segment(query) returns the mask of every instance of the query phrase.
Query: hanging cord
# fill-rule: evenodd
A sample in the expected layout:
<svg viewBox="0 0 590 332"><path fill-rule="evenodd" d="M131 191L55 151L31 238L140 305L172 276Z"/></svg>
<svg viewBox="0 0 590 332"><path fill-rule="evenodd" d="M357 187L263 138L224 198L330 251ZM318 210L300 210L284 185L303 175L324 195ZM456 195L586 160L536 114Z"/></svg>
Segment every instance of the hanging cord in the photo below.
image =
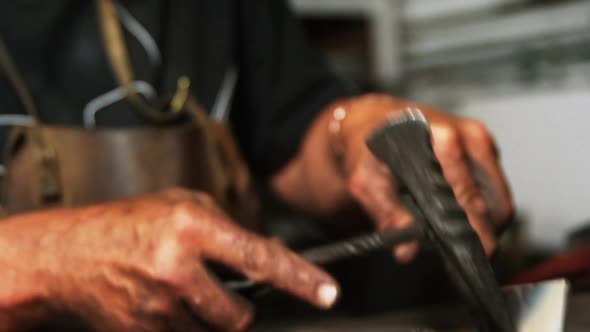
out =
<svg viewBox="0 0 590 332"><path fill-rule="evenodd" d="M91 129L96 129L96 114L107 107L125 98L125 90L120 86L96 97L86 104L83 110L83 118L84 128ZM133 86L136 91L144 96L149 100L153 100L156 99L156 91L150 84L144 81L134 81ZM0 116L0 125L2 120Z"/></svg>
<svg viewBox="0 0 590 332"><path fill-rule="evenodd" d="M132 34L143 47L152 65L157 66L161 65L161 53L156 42L145 27L130 13L128 9L123 6L119 1L115 1L116 12L122 24L129 33Z"/></svg>
<svg viewBox="0 0 590 332"><path fill-rule="evenodd" d="M136 91L133 86L134 77L130 63L122 29L113 0L96 0L99 16L102 34L107 54L116 78L125 91L128 102L139 112L147 118L158 123L175 121L183 114L183 109L189 94L190 82L188 78L183 76L179 78L176 92L170 101L163 101L160 106L156 107L147 103Z"/></svg>
<svg viewBox="0 0 590 332"><path fill-rule="evenodd" d="M20 73L17 68L4 41L0 35L0 69L5 75L20 99L26 112L30 117L32 121L31 132L31 141L37 162L40 185L40 203L47 204L58 202L62 197L62 193L60 183L58 179L57 164L54 151L50 147L45 141L40 127L41 123L38 111L31 93Z"/></svg>

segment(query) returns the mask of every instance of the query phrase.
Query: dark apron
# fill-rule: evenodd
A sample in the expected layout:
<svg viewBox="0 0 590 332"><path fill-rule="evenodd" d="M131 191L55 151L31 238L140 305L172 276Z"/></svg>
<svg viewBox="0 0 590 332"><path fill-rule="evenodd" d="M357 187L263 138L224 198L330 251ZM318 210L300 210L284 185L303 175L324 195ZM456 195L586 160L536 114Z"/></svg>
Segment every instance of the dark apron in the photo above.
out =
<svg viewBox="0 0 590 332"><path fill-rule="evenodd" d="M195 100L188 95L188 86L180 86L174 95L155 106L147 103L136 93L132 85L133 77L119 23L110 0L97 0L105 46L114 72L121 86L125 89L127 101L141 114L159 124L176 121L181 117L190 118L185 125L168 127L122 128L88 130L72 127L46 126L40 123L31 95L3 45L4 50L0 55L1 65L34 122L31 127L14 127L5 156L6 172L2 182L2 207L6 215L50 207L73 207L104 202L173 187L180 187L208 192L236 220L248 227L256 228L258 204L249 173L230 131L222 124L211 121Z"/></svg>

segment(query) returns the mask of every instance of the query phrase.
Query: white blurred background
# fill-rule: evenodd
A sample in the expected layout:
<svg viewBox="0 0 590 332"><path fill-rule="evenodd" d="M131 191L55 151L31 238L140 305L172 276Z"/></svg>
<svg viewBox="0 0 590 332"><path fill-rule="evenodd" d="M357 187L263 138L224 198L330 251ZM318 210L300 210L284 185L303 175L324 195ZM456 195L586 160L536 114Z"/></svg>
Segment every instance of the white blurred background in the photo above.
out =
<svg viewBox="0 0 590 332"><path fill-rule="evenodd" d="M462 0L291 0L296 12L303 18L311 38L322 47L336 70L363 88L383 90L441 107L448 111L483 120L492 131L498 142L503 163L512 186L520 219L525 223L526 237L531 245L538 248L554 250L563 246L569 232L590 221L590 81L590 1Z"/></svg>

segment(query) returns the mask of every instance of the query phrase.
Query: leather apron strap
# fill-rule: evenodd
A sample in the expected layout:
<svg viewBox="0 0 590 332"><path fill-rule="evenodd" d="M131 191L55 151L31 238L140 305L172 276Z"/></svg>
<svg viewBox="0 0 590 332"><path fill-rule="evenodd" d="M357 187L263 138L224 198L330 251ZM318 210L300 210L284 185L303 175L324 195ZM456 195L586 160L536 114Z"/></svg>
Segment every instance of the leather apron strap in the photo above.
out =
<svg viewBox="0 0 590 332"><path fill-rule="evenodd" d="M35 148L39 179L40 183L40 199L42 204L53 204L61 201L62 195L62 191L58 177L57 164L55 154L52 148L47 144L40 127L40 117L31 93L23 78L17 68L2 38L0 36L0 69L5 75L21 101L26 112L33 120L32 133L31 137L33 145Z"/></svg>
<svg viewBox="0 0 590 332"><path fill-rule="evenodd" d="M154 122L163 123L187 116L192 124L191 138L197 138L195 143L200 144L198 150L202 173L194 176L207 177L206 186L196 189L208 191L223 207L236 212L237 219L249 219L255 223L257 201L255 193L252 189L249 174L236 145L230 131L222 125L211 120L196 99L189 94L189 78L181 77L178 81L178 87L173 97L162 100L160 108L149 104L137 94L132 85L133 75L120 23L116 14L115 4L110 0L96 0L106 50L113 71L120 85L125 89L128 102L139 112ZM39 185L21 185L22 178L10 183L11 188L20 190L13 202L13 208L19 199L26 201L23 206L34 208L67 203L70 195L78 180L65 173L60 177L60 171L72 170L71 157L72 150L64 149L64 144L57 139L68 133L61 130L53 130L42 125L32 96L2 40L0 38L0 70L5 73L22 102L26 111L34 120L32 127L27 131L30 144L26 145L32 149L31 154L18 155L26 162L29 155L35 161L34 172L29 172L30 168L15 167L23 172L12 172L13 176L23 176L29 179L28 174L33 173L39 176ZM162 184L156 181L151 184L161 188ZM94 136L94 141L101 142L100 137ZM58 162L64 162L61 169L58 168ZM187 185L195 184L191 177ZM192 146L187 152L195 151ZM13 193L14 190L3 191ZM179 148L185 148L180 143Z"/></svg>
<svg viewBox="0 0 590 332"><path fill-rule="evenodd" d="M214 185L209 190L210 194L218 200L222 206L227 205L227 193L232 181L221 160L219 151L220 145L217 131L213 129L214 125L195 98L189 95L190 81L186 76L182 76L178 79L176 91L172 97L161 101L159 107L148 104L134 89L133 84L134 76L130 62L121 24L117 15L114 0L96 0L102 35L106 51L113 71L120 85L124 88L128 102L141 114L153 122L162 123L173 121L184 115L189 115L194 125L204 132L204 157L211 166L211 181Z"/></svg>
<svg viewBox="0 0 590 332"><path fill-rule="evenodd" d="M133 86L134 75L130 63L127 49L120 21L119 21L113 0L96 0L98 11L102 35L107 54L113 71L119 84L125 91L128 102L141 114L150 120L159 123L174 121L182 115L189 95L190 80L184 76L180 77L177 84L177 89L175 93L172 97L163 100L156 106L148 104L135 90Z"/></svg>

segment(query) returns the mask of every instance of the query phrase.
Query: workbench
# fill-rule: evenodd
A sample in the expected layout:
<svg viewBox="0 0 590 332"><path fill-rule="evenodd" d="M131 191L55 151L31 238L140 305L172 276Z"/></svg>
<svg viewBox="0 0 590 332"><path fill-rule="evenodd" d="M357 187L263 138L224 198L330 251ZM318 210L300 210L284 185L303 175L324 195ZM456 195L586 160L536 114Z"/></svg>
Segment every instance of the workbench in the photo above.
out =
<svg viewBox="0 0 590 332"><path fill-rule="evenodd" d="M459 305L436 305L426 308L410 309L351 317L336 315L330 313L320 314L313 314L310 318L298 317L291 319L282 319L275 321L266 317L254 327L253 331L258 332L274 331L289 332L356 332L360 331L381 332L420 332L443 331L461 332L476 331L474 323L472 322L466 309ZM590 292L576 292L569 296L566 318L565 332L585 332L590 331Z"/></svg>

